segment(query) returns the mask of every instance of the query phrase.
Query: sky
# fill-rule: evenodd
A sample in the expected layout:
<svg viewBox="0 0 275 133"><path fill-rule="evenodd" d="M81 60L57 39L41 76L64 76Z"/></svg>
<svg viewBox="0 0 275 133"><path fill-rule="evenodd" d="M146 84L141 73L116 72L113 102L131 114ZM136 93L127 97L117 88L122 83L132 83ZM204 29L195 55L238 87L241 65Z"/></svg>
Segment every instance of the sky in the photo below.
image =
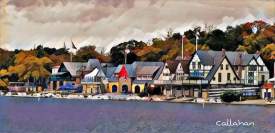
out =
<svg viewBox="0 0 275 133"><path fill-rule="evenodd" d="M271 24L275 23L275 1L271 0L208 0L0 0L0 48L12 50L15 49L30 49L40 44L51 47L59 48L64 46L64 41L69 48L71 40L79 47L87 45L94 45L101 49L108 51L114 45L133 39L140 41L149 42L155 37L164 37L169 29L173 29L173 31L182 33L187 30L199 26L204 27L205 24L210 25L223 30L229 25L234 26L239 24L256 20L262 20Z"/></svg>

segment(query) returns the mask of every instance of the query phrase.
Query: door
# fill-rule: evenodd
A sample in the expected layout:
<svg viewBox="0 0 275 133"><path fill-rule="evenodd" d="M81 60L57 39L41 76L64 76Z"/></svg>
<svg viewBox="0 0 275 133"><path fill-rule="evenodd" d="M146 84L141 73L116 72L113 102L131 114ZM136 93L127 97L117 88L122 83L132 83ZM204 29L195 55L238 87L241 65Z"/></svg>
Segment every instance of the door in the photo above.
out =
<svg viewBox="0 0 275 133"><path fill-rule="evenodd" d="M135 87L135 93L140 93L140 87L141 86L137 85Z"/></svg>
<svg viewBox="0 0 275 133"><path fill-rule="evenodd" d="M123 85L122 88L122 93L128 93L128 86L127 85Z"/></svg>
<svg viewBox="0 0 275 133"><path fill-rule="evenodd" d="M117 92L117 85L113 85L112 88L112 92Z"/></svg>

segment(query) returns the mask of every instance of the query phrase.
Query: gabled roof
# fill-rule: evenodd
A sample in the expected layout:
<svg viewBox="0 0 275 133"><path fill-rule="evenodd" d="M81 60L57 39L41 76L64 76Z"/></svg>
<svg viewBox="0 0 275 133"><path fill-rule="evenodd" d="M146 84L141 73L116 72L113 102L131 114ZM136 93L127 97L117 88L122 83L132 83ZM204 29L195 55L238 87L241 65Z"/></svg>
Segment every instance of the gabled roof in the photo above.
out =
<svg viewBox="0 0 275 133"><path fill-rule="evenodd" d="M85 69L85 71L91 71L96 68L100 70L101 70L101 65L98 59L89 59L87 65Z"/></svg>
<svg viewBox="0 0 275 133"><path fill-rule="evenodd" d="M257 59L259 56L260 58L260 54L256 54L258 53L252 55Z"/></svg>
<svg viewBox="0 0 275 133"><path fill-rule="evenodd" d="M114 73L116 69L116 67L103 67L102 69L104 73L110 82L111 81L117 81L117 78L116 78Z"/></svg>
<svg viewBox="0 0 275 133"><path fill-rule="evenodd" d="M159 77L161 74L164 67L164 63L162 62L146 62L136 61L132 63L132 67L134 68L133 72L134 70L134 74L136 74L137 67L144 66L158 66L159 68L156 72L153 78L154 80L159 78Z"/></svg>
<svg viewBox="0 0 275 133"><path fill-rule="evenodd" d="M196 52L201 62L201 64L206 65L213 65L214 63L214 62L213 58L209 55L208 51L203 51L199 50Z"/></svg>
<svg viewBox="0 0 275 133"><path fill-rule="evenodd" d="M77 76L78 76L77 71L81 69L87 65L87 63L77 62L63 62L64 67L65 67L70 74L70 75L74 77Z"/></svg>
<svg viewBox="0 0 275 133"><path fill-rule="evenodd" d="M174 61L168 61L166 62L168 66L170 73L176 73L176 70L178 65L180 61L178 60Z"/></svg>
<svg viewBox="0 0 275 133"><path fill-rule="evenodd" d="M222 62L225 58L225 54L221 51L208 51L208 53L211 57L213 61L213 65L211 69L206 77L206 79L210 81L213 77L219 68Z"/></svg>
<svg viewBox="0 0 275 133"><path fill-rule="evenodd" d="M136 69L136 75L146 75L144 74L148 75L152 75L161 67L159 66L138 66Z"/></svg>
<svg viewBox="0 0 275 133"><path fill-rule="evenodd" d="M249 64L252 59L254 58L256 59L254 55L255 54L249 54L245 52L239 52L230 51L226 52L226 55L229 60L230 63L235 66L236 65L240 65L244 66Z"/></svg>
<svg viewBox="0 0 275 133"><path fill-rule="evenodd" d="M217 61L217 62L211 69L206 77L206 79L210 81L213 77L219 68L222 62L222 60L221 60Z"/></svg>
<svg viewBox="0 0 275 133"><path fill-rule="evenodd" d="M121 70L123 65L124 66L125 66L127 72L129 77L135 77L135 72L131 64L125 64L117 66L115 72L114 73L118 74Z"/></svg>
<svg viewBox="0 0 275 133"><path fill-rule="evenodd" d="M189 62L191 61L187 60L182 60L184 61L180 61L182 68L184 72L184 73L189 74Z"/></svg>
<svg viewBox="0 0 275 133"><path fill-rule="evenodd" d="M118 77L121 78L121 77L128 78L128 73L126 69L125 65L122 65L122 66L118 74Z"/></svg>
<svg viewBox="0 0 275 133"><path fill-rule="evenodd" d="M99 69L95 68L91 73L85 75L84 78L84 79L96 77L97 73L98 75Z"/></svg>

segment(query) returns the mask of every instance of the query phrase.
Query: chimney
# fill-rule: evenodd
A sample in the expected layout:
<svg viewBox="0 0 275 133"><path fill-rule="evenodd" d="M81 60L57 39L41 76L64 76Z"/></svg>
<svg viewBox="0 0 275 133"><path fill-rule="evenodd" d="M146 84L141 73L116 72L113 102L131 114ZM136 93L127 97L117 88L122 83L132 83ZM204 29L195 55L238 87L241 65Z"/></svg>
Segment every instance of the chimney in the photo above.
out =
<svg viewBox="0 0 275 133"><path fill-rule="evenodd" d="M256 52L257 55L260 55L260 51L258 49Z"/></svg>
<svg viewBox="0 0 275 133"><path fill-rule="evenodd" d="M226 50L224 49L222 49L222 55L225 56L225 54Z"/></svg>

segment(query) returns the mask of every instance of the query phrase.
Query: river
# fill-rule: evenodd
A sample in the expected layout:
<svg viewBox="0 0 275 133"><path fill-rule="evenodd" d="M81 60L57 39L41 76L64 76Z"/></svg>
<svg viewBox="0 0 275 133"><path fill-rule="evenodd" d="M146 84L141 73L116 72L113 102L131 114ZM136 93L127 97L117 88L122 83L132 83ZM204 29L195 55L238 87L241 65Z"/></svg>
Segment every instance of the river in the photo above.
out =
<svg viewBox="0 0 275 133"><path fill-rule="evenodd" d="M205 104L204 109L201 104L183 103L148 102L126 101L104 101L82 100L54 99L21 98L11 97L0 97L0 133L209 133L221 133L219 132L228 133L275 133L275 106L234 105L214 104ZM219 123L227 121L227 119L231 119L232 121L253 122L255 126L244 126L246 125L233 126L217 125L217 121Z"/></svg>

